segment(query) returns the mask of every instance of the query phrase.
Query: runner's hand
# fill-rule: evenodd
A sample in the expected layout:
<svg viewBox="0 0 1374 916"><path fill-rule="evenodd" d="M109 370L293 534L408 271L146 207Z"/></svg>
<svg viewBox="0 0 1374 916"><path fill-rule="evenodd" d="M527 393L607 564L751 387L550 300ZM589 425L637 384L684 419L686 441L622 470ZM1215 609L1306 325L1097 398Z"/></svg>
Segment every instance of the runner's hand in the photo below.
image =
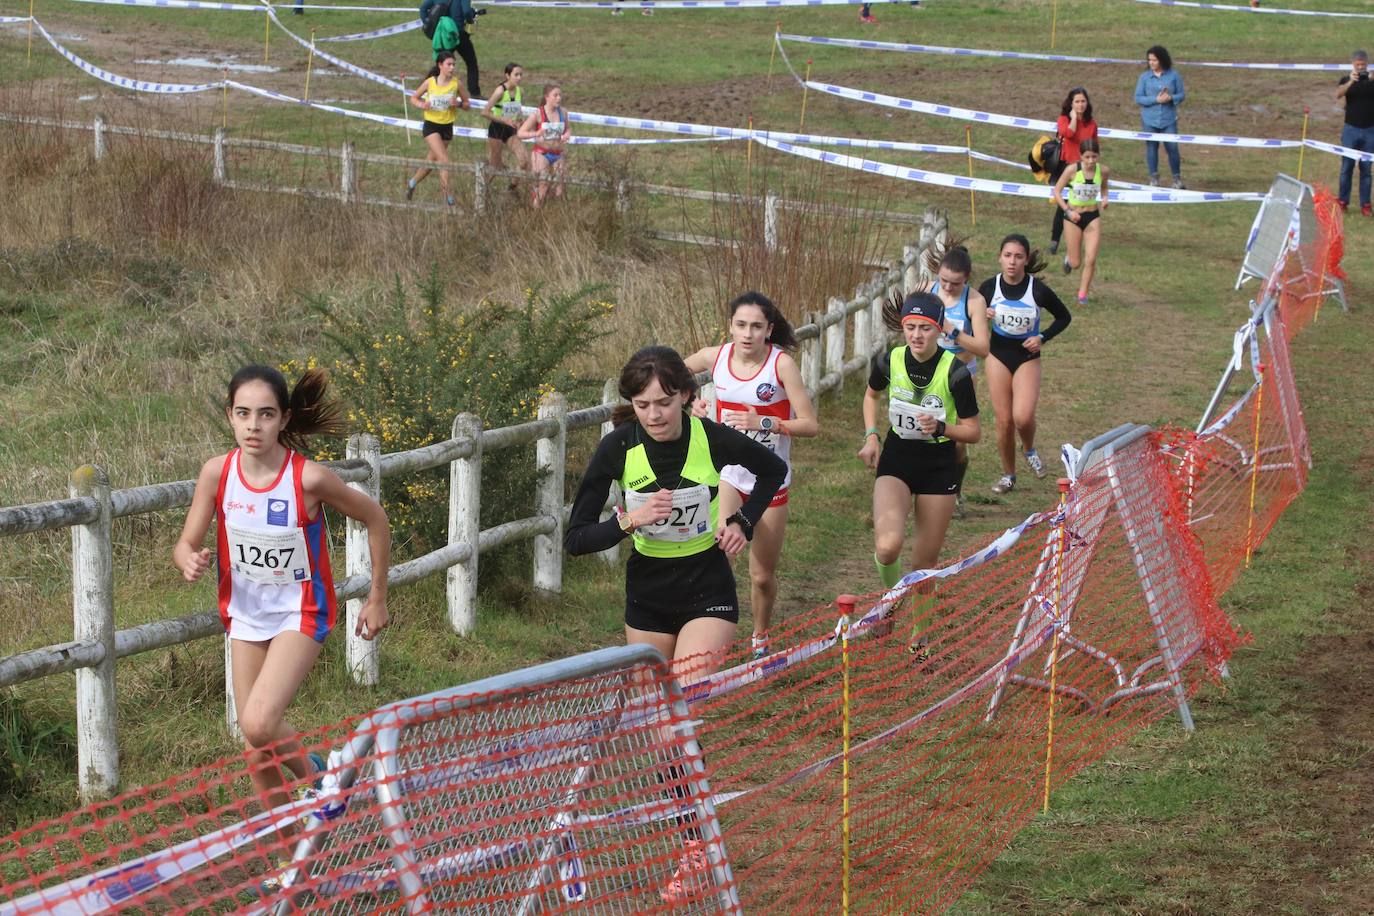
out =
<svg viewBox="0 0 1374 916"><path fill-rule="evenodd" d="M177 564L187 582L195 582L206 572L210 565L211 559L211 551L207 548L186 555L185 562Z"/></svg>
<svg viewBox="0 0 1374 916"><path fill-rule="evenodd" d="M1029 352L1038 354L1041 350L1042 338L1039 334L1025 339L1022 346Z"/></svg>
<svg viewBox="0 0 1374 916"><path fill-rule="evenodd" d="M748 431L760 429L758 412L752 406L743 411L729 410L723 412L722 421L727 425L739 431Z"/></svg>
<svg viewBox="0 0 1374 916"><path fill-rule="evenodd" d="M715 538L717 544L727 557L732 559L740 553L748 542L739 525L733 522L728 524L722 529L717 530Z"/></svg>
<svg viewBox="0 0 1374 916"><path fill-rule="evenodd" d="M692 404L692 416L701 418L705 418L709 416L709 402L704 398L696 398Z"/></svg>
<svg viewBox="0 0 1374 916"><path fill-rule="evenodd" d="M865 466L871 470L876 470L879 454L881 450L879 437L875 435L870 435L865 437L865 443L858 453L858 457L864 462Z"/></svg>
<svg viewBox="0 0 1374 916"><path fill-rule="evenodd" d="M665 488L654 493L645 504L630 513L632 519L636 526L661 524L666 522L671 513L673 491Z"/></svg>
<svg viewBox="0 0 1374 916"><path fill-rule="evenodd" d="M384 598L369 596L361 610L354 634L370 641L376 638L388 625L389 617Z"/></svg>

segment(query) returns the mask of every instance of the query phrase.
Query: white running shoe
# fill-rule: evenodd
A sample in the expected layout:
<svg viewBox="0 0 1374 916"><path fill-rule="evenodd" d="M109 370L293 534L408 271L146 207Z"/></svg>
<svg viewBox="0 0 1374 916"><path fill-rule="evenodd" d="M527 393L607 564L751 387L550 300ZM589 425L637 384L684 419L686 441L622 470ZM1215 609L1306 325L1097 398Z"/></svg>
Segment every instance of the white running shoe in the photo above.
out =
<svg viewBox="0 0 1374 916"><path fill-rule="evenodd" d="M1015 487L1016 477L1014 474L1004 474L991 488L995 494L1004 494L1009 492Z"/></svg>
<svg viewBox="0 0 1374 916"><path fill-rule="evenodd" d="M1038 479L1046 477L1047 469L1035 449L1024 451L1023 453L1027 463Z"/></svg>
<svg viewBox="0 0 1374 916"><path fill-rule="evenodd" d="M756 660L765 658L769 653L770 645L768 635L753 635L751 638L751 650L752 658Z"/></svg>

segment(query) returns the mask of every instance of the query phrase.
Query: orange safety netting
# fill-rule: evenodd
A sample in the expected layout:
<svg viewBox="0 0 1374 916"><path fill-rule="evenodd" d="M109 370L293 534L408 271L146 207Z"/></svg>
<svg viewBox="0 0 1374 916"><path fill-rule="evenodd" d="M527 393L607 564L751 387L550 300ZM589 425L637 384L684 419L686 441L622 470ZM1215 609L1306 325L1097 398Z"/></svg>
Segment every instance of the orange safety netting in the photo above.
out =
<svg viewBox="0 0 1374 916"><path fill-rule="evenodd" d="M1177 714L1190 727L1189 700L1224 664L1241 638L1217 602L1305 482L1310 457L1287 345L1326 295L1322 268L1339 237L1338 217L1311 258L1287 257L1268 286L1275 294L1239 334L1240 358L1202 432L1137 428L1086 454L1061 504L1031 517L977 553L940 570L911 573L896 590L833 603L792 617L773 633L774 655L755 661L741 644L721 659L693 659L676 672L623 646L388 706L301 738L305 747L332 754L317 790L304 775L273 796L257 796L248 779L253 767L300 766L299 750L244 755L20 831L0 841L0 913L140 911L357 912L454 908L473 913L794 911L935 912L948 907L1064 782L1160 717Z"/></svg>

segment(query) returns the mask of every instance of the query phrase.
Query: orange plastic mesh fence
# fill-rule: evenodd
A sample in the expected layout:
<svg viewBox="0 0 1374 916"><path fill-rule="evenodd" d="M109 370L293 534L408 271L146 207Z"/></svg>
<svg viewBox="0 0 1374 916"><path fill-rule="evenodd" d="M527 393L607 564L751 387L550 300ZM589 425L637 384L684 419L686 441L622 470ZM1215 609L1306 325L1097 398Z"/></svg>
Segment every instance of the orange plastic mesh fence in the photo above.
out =
<svg viewBox="0 0 1374 916"><path fill-rule="evenodd" d="M248 777L253 768L306 770L297 747L239 756L0 839L0 913L141 911L358 912L454 908L473 913L595 912L840 911L845 885L853 912L936 912L949 906L1064 781L1161 716L1177 713L1190 726L1188 700L1228 658L1240 638L1216 601L1306 482L1307 446L1287 343L1325 294L1321 279L1285 263L1270 287L1280 299L1260 307L1224 408L1202 433L1136 428L1088 455L1063 504L1033 516L974 555L937 571L912 572L897 589L793 616L773 633L774 655L755 661L740 643L720 659L689 659L673 672L635 647L614 648L395 704L301 738L304 747L332 754L318 790L302 775L273 796L256 796ZM1320 265L1339 238L1339 219L1317 253Z"/></svg>

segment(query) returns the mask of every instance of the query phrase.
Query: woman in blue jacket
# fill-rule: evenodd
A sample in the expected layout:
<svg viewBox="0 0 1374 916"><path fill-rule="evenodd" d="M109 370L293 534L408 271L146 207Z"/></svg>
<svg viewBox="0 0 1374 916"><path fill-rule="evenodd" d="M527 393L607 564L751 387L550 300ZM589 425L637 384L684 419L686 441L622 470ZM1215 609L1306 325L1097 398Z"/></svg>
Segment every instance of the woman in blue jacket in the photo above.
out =
<svg viewBox="0 0 1374 916"><path fill-rule="evenodd" d="M1177 133L1177 108L1186 98L1182 79L1172 68L1172 60L1166 48L1157 44L1147 51L1148 70L1140 74L1135 91L1135 100L1141 109L1142 126L1145 131L1157 133ZM1174 188L1185 189L1181 174L1180 156L1177 143L1164 141L1164 145L1173 179ZM1151 185L1158 185L1158 141L1145 141L1146 161Z"/></svg>

